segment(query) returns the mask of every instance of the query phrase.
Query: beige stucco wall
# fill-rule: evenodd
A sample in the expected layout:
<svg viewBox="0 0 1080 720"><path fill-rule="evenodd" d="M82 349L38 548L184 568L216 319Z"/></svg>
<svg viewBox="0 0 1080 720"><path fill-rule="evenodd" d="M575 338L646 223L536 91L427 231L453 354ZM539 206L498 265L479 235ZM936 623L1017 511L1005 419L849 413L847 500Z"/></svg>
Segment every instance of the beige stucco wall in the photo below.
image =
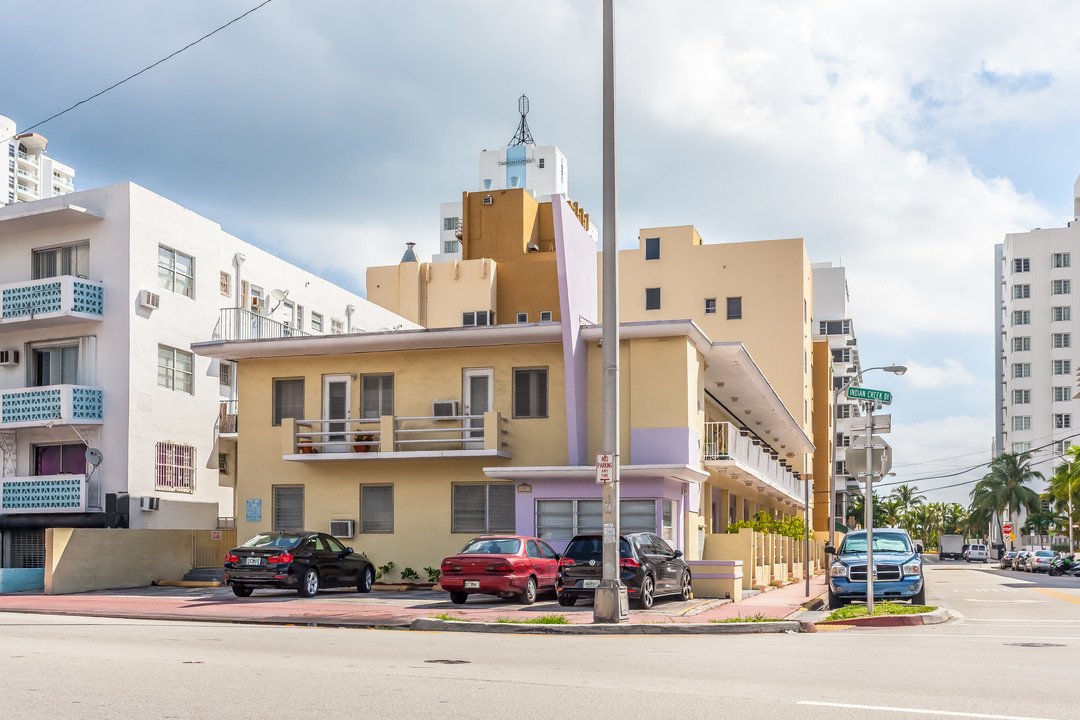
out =
<svg viewBox="0 0 1080 720"><path fill-rule="evenodd" d="M402 263L398 265L367 268L368 299L421 325L431 328L462 326L462 312L497 310L497 263L489 258L433 263Z"/></svg>
<svg viewBox="0 0 1080 720"><path fill-rule="evenodd" d="M193 530L80 529L51 528L46 530L45 594L65 594L97 590L146 586L159 579L179 579L192 568Z"/></svg>

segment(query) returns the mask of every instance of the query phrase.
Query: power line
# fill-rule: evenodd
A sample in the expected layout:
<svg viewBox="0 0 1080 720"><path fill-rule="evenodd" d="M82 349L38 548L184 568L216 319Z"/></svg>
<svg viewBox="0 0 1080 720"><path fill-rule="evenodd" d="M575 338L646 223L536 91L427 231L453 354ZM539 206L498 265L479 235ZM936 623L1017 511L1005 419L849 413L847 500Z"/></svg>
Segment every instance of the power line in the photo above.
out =
<svg viewBox="0 0 1080 720"><path fill-rule="evenodd" d="M263 2L210 32L176 51L152 64L100 91L43 120L28 127L21 131L22 134L47 123L127 82L172 58L215 34L272 2L272 0L264 0ZM5 142L15 136L11 136L0 141Z"/></svg>

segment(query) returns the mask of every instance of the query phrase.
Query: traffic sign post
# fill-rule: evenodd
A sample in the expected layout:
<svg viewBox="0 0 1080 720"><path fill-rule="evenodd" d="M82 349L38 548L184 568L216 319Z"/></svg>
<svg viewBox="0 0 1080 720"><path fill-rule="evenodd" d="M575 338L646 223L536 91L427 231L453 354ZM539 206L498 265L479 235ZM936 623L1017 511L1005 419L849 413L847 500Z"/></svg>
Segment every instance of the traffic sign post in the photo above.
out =
<svg viewBox="0 0 1080 720"><path fill-rule="evenodd" d="M848 387L847 392L847 397L851 399L869 401L879 401L883 404L890 404L892 397L891 393L887 391L875 390L867 388L855 387Z"/></svg>
<svg viewBox="0 0 1080 720"><path fill-rule="evenodd" d="M596 484L609 484L613 482L614 476L614 453L601 453L597 455L596 472Z"/></svg>
<svg viewBox="0 0 1080 720"><path fill-rule="evenodd" d="M1002 527L1003 534L1007 535L1011 534L1012 530L1012 525L1009 523L1005 523Z"/></svg>

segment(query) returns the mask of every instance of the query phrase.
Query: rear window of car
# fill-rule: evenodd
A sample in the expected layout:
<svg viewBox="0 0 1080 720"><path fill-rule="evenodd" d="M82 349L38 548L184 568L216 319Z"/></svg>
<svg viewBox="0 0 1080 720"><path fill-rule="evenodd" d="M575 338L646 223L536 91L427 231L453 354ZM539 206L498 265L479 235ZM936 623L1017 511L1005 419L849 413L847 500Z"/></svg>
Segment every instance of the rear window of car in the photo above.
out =
<svg viewBox="0 0 1080 720"><path fill-rule="evenodd" d="M294 536L284 536L272 534L260 534L255 536L243 543L242 547L270 547L293 548L297 546L302 538Z"/></svg>
<svg viewBox="0 0 1080 720"><path fill-rule="evenodd" d="M591 560L602 563L603 549L603 542L601 537L591 537L587 538L576 538L570 542L562 556L579 562L587 562ZM632 556L629 544L626 539L620 539L620 557L627 558Z"/></svg>
<svg viewBox="0 0 1080 720"><path fill-rule="evenodd" d="M521 546L521 540L514 538L478 538L469 542L461 552L461 554L517 554Z"/></svg>
<svg viewBox="0 0 1080 720"><path fill-rule="evenodd" d="M1053 557L1054 553L1051 551L1038 551L1034 554L1039 557Z"/></svg>
<svg viewBox="0 0 1080 720"><path fill-rule="evenodd" d="M984 551L986 550L986 546L984 545L972 545L971 548L972 551Z"/></svg>

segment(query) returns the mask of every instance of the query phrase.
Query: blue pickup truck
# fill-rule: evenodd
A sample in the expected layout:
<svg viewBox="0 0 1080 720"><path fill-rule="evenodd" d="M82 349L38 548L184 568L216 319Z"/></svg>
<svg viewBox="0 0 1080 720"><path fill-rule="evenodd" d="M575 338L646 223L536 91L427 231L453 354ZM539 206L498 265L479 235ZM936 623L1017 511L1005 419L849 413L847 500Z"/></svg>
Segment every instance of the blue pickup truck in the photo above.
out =
<svg viewBox="0 0 1080 720"><path fill-rule="evenodd" d="M874 600L910 600L913 605L925 605L925 590L921 555L922 547L914 543L904 529L882 528L873 531ZM867 593L867 535L865 529L847 534L839 548L826 545L825 552L835 556L829 567L828 588L829 609L837 609L854 600L865 600Z"/></svg>

